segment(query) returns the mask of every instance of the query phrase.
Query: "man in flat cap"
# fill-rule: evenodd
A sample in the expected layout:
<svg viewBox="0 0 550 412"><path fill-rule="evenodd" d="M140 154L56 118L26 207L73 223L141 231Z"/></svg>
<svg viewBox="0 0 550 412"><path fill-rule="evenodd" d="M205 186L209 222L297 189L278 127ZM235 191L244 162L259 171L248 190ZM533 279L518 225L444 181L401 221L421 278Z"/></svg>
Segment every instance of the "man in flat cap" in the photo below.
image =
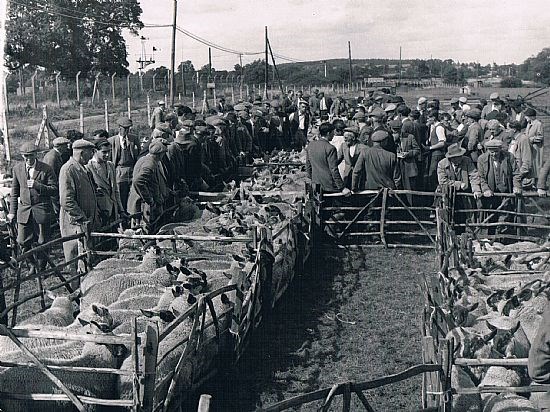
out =
<svg viewBox="0 0 550 412"><path fill-rule="evenodd" d="M139 156L141 144L137 136L130 136L129 131L132 126L132 121L126 117L118 119L119 134L113 136L108 139L111 146L111 160L115 166L116 174L116 180L119 187L119 191L122 205L125 210L132 180L132 175L134 166Z"/></svg>
<svg viewBox="0 0 550 412"><path fill-rule="evenodd" d="M42 161L50 166L54 172L55 176L56 182L57 183L60 170L63 164L69 159L70 155L70 150L69 146L71 142L67 138L63 137L58 137L53 140L53 148L48 151L45 155ZM59 215L59 195L57 192L52 198L52 204L54 213L56 216Z"/></svg>
<svg viewBox="0 0 550 412"><path fill-rule="evenodd" d="M59 222L62 237L68 236L79 233L89 233L99 227L96 193L93 180L85 166L92 157L95 149L94 143L81 139L72 144L73 153L70 159L62 166L59 177L60 209L60 217ZM66 263L84 252L82 238L65 242L63 246ZM79 259L78 264L70 265L74 271L84 272L85 268L84 262ZM80 281L74 281L73 286L78 288Z"/></svg>
<svg viewBox="0 0 550 412"><path fill-rule="evenodd" d="M156 128L157 124L165 122L166 111L165 106L165 101L163 100L159 100L158 103L158 107L155 108L151 116L151 130L154 130Z"/></svg>
<svg viewBox="0 0 550 412"><path fill-rule="evenodd" d="M378 130L373 132L371 139L372 147L361 151L358 159L353 170L352 179L352 190L376 190L382 188L386 188L395 189L401 187L401 174L396 154L386 150L382 147L382 143L386 140L392 138L386 130Z"/></svg>
<svg viewBox="0 0 550 412"><path fill-rule="evenodd" d="M366 150L367 146L359 141L359 136L360 132L358 127L353 126L344 128L343 135L345 140L338 151L338 157L339 163L343 161L344 165L344 169L342 175L342 177L345 187L352 189L352 174L356 163L362 150Z"/></svg>
<svg viewBox="0 0 550 412"><path fill-rule="evenodd" d="M437 176L439 185L453 186L457 192L466 192L473 193L475 199L480 199L482 196L479 173L469 156L465 156L466 150L457 143L453 143L448 147L444 158L437 164ZM471 207L469 200L462 196L456 196L454 206L456 210L462 210ZM454 216L455 223L462 224L466 223L467 213L456 213ZM465 229L464 227L457 227L458 233L463 233Z"/></svg>
<svg viewBox="0 0 550 412"><path fill-rule="evenodd" d="M480 179L481 190L483 195L482 204L484 209L509 211L515 209L515 205L511 202L509 198L493 196L496 193L513 193L520 196L522 192L521 177L517 164L513 155L506 150L502 150L504 146L502 141L498 139L492 139L485 142L486 152L480 155L478 159L477 166ZM494 223L499 221L499 216L505 221L512 221L511 215L505 213L504 216L500 213L495 212L489 215L488 223ZM493 226L488 228L488 234L492 235L496 233L496 227Z"/></svg>
<svg viewBox="0 0 550 412"><path fill-rule="evenodd" d="M291 139L292 148L301 151L303 147L307 144L307 136L309 128L311 124L311 119L309 111L308 104L306 101L300 101L298 108L298 110L290 114L289 116Z"/></svg>
<svg viewBox="0 0 550 412"><path fill-rule="evenodd" d="M185 162L186 158L186 143L191 140L192 129L184 126L177 131L175 140L168 145L166 155L168 160L171 165L171 170L173 174L171 181L172 189L176 192L178 192L182 195L186 195L189 189L186 179L186 166Z"/></svg>
<svg viewBox="0 0 550 412"><path fill-rule="evenodd" d="M120 197L119 187L116 181L116 173L115 166L110 160L112 148L108 140L104 138L100 138L95 141L96 150L92 158L87 164L86 168L92 177L95 185L99 222L99 227L105 227L121 217L125 214Z"/></svg>
<svg viewBox="0 0 550 412"><path fill-rule="evenodd" d="M489 99L490 100L483 108L481 114L481 119L487 119L487 115L495 110L498 110L497 106L500 106L501 102L499 93L498 92L494 92L490 94Z"/></svg>
<svg viewBox="0 0 550 412"><path fill-rule="evenodd" d="M427 99L424 97L420 97L418 100L416 109L420 114L419 121L424 124L426 124L427 120Z"/></svg>
<svg viewBox="0 0 550 412"><path fill-rule="evenodd" d="M161 216L164 202L161 185L163 184L162 174L160 169L161 165L161 160L167 150L165 145L159 141L154 141L150 144L148 154L138 160L135 166L133 178L128 201L127 209L130 214L142 213L141 219L137 219L136 223L140 225L145 229L146 233L151 233L154 229L153 224L157 218Z"/></svg>
<svg viewBox="0 0 550 412"><path fill-rule="evenodd" d="M432 110L427 114L427 125L429 128L427 145L423 146L425 152L429 157L425 163L428 169L426 175L425 190L430 191L435 191L437 184L437 177L438 163L445 158L445 150L447 146L447 139L445 127L440 123L438 111Z"/></svg>
<svg viewBox="0 0 550 412"><path fill-rule="evenodd" d="M525 130L525 134L528 138L533 148L533 168L537 176L543 164L544 131L542 122L537 117L537 113L535 109L529 107L524 110L525 117L527 121L527 125Z"/></svg>
<svg viewBox="0 0 550 412"><path fill-rule="evenodd" d="M473 108L465 112L465 124L467 128L462 143L462 147L466 149L466 155L470 157L474 163L476 163L482 148L483 135L483 131L479 122L481 115L481 110Z"/></svg>
<svg viewBox="0 0 550 412"><path fill-rule="evenodd" d="M10 199L10 208L7 217L10 222L17 216L17 241L23 254L32 248L33 241L39 244L47 243L50 236L50 222L53 217L52 198L57 195L57 183L56 176L49 165L37 160L37 154L38 150L34 143L29 142L22 145L20 151L24 161L15 165L13 169L13 178ZM38 256L34 256L29 259L32 273L45 269L46 261L44 252Z"/></svg>
<svg viewBox="0 0 550 412"><path fill-rule="evenodd" d="M312 184L319 184L324 192L331 193L340 192L345 195L350 194L350 190L345 187L338 168L338 158L336 148L329 143L333 135L334 129L333 125L329 123L324 123L319 126L320 139L310 142L306 149L306 170L311 180Z"/></svg>

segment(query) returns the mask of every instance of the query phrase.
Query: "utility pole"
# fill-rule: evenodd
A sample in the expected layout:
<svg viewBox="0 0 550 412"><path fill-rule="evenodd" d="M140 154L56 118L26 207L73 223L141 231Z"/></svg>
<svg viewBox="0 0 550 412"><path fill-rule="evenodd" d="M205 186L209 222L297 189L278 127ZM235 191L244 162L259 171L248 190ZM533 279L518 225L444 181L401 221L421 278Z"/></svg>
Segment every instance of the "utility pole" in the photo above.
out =
<svg viewBox="0 0 550 412"><path fill-rule="evenodd" d="M207 82L210 82L211 78L212 68L211 49L209 46L208 51L209 64L208 67L208 77Z"/></svg>
<svg viewBox="0 0 550 412"><path fill-rule="evenodd" d="M327 60L323 61L324 65L324 76L326 79L327 75L327 65L326 61Z"/></svg>
<svg viewBox="0 0 550 412"><path fill-rule="evenodd" d="M399 52L399 85L401 84L402 76L402 61L401 63L402 55L402 48L400 45Z"/></svg>
<svg viewBox="0 0 550 412"><path fill-rule="evenodd" d="M265 96L264 96L267 100L267 94L269 78L268 50L268 30L266 25L265 28Z"/></svg>
<svg viewBox="0 0 550 412"><path fill-rule="evenodd" d="M170 79L169 83L170 89L170 103L172 107L174 105L175 85L175 80L174 76L175 70L175 58L176 36L177 9L177 0L174 0L173 18L172 33L171 61Z"/></svg>
<svg viewBox="0 0 550 412"><path fill-rule="evenodd" d="M242 89L243 84L244 80L244 69L242 61L242 54L239 54L239 59L241 71L240 76L240 88Z"/></svg>
<svg viewBox="0 0 550 412"><path fill-rule="evenodd" d="M350 83L354 82L353 81L352 65L351 48L351 44L349 40L348 42L349 60L349 69Z"/></svg>

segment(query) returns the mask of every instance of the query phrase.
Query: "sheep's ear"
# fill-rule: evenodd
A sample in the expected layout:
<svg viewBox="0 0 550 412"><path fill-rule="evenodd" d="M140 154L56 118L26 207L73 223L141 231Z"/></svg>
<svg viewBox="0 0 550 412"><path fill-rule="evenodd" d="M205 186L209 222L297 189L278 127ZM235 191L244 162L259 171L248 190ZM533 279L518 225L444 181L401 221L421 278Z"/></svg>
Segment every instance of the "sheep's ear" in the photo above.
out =
<svg viewBox="0 0 550 412"><path fill-rule="evenodd" d="M224 293L222 293L220 298L222 303L225 305L227 305L231 304L231 302L228 296Z"/></svg>
<svg viewBox="0 0 550 412"><path fill-rule="evenodd" d="M176 297L182 296L184 294L185 290L185 287L184 289L180 283L179 285L175 285L171 288L173 296Z"/></svg>
<svg viewBox="0 0 550 412"><path fill-rule="evenodd" d="M100 305L92 304L92 310L98 315L102 317L107 316L110 314L108 308L105 307Z"/></svg>
<svg viewBox="0 0 550 412"><path fill-rule="evenodd" d="M171 322L176 319L176 317L173 312L172 312L168 310L161 310L159 313L159 318L165 322Z"/></svg>
<svg viewBox="0 0 550 412"><path fill-rule="evenodd" d="M106 333L111 331L112 330L110 326L104 323L99 323L95 321L91 321L90 323L97 327L101 332Z"/></svg>
<svg viewBox="0 0 550 412"><path fill-rule="evenodd" d="M90 324L90 322L84 319L80 318L78 318L79 321L82 326L86 326L86 325Z"/></svg>
<svg viewBox="0 0 550 412"><path fill-rule="evenodd" d="M498 329L495 327L494 327L487 322L488 325L491 330L492 331L488 334L483 336L483 339L484 343L488 343L490 341L496 336Z"/></svg>
<svg viewBox="0 0 550 412"><path fill-rule="evenodd" d="M141 313L146 317L151 318L157 315L157 312L150 310L140 309Z"/></svg>
<svg viewBox="0 0 550 412"><path fill-rule="evenodd" d="M55 300L56 296L52 291L48 290L44 290L44 293L49 299L54 300Z"/></svg>
<svg viewBox="0 0 550 412"><path fill-rule="evenodd" d="M80 298L82 296L81 289L79 288L73 292L72 293L68 295L68 297L70 301L73 301Z"/></svg>
<svg viewBox="0 0 550 412"><path fill-rule="evenodd" d="M179 268L173 266L169 263L168 262L165 266L170 275L175 276L176 276L180 273L180 269L177 269Z"/></svg>
<svg viewBox="0 0 550 412"><path fill-rule="evenodd" d="M177 317L181 314L179 311L174 308L171 309L171 310L173 314Z"/></svg>
<svg viewBox="0 0 550 412"><path fill-rule="evenodd" d="M468 312L471 312L478 308L479 304L479 302L475 302L477 303L472 304L470 307L466 308Z"/></svg>
<svg viewBox="0 0 550 412"><path fill-rule="evenodd" d="M187 303L191 305L192 305L197 302L197 299L191 294L189 294L187 299Z"/></svg>
<svg viewBox="0 0 550 412"><path fill-rule="evenodd" d="M520 322L518 319L516 326L511 329L510 332L513 335L517 332L520 327Z"/></svg>
<svg viewBox="0 0 550 412"><path fill-rule="evenodd" d="M514 293L515 288L511 288L506 291L505 292L505 298L508 299L513 298L511 297L515 294Z"/></svg>

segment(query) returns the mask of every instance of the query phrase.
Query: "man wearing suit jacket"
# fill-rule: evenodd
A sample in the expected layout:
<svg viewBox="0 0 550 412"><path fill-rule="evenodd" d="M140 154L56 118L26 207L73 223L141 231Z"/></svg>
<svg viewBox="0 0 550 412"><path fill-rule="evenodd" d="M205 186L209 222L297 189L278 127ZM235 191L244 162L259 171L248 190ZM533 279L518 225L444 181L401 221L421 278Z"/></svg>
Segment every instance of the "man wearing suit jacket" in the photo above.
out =
<svg viewBox="0 0 550 412"><path fill-rule="evenodd" d="M47 164L53 169L57 182L60 170L63 164L69 159L70 155L70 150L69 148L70 140L64 137L58 137L52 141L54 146L50 151L47 152L42 161ZM56 216L59 215L59 196L57 192L52 198L52 204L54 213Z"/></svg>
<svg viewBox="0 0 550 412"><path fill-rule="evenodd" d="M13 169L13 180L10 199L10 209L7 217L11 222L17 215L17 225L18 229L17 240L23 253L31 249L33 241L43 244L49 240L50 230L50 220L53 214L51 198L57 194L57 184L55 175L50 166L37 160L37 147L32 143L24 143L21 148L21 153L25 161L16 165ZM30 258L31 271L41 270L45 268L46 260L39 258L37 262L34 258Z"/></svg>
<svg viewBox="0 0 550 412"><path fill-rule="evenodd" d="M329 123L324 123L319 126L320 140L313 141L306 147L306 170L311 180L312 184L319 184L324 192L330 193L341 192L345 195L349 195L351 193L349 189L345 188L338 169L338 158L336 148L330 144L334 131L334 126Z"/></svg>
<svg viewBox="0 0 550 412"><path fill-rule="evenodd" d="M164 190L162 186L164 184L162 174L160 169L161 165L161 160L164 156L167 150L165 145L159 141L154 141L150 144L148 154L138 160L135 167L132 185L129 195L127 209L129 213L133 214L141 212L143 217L135 223L140 224L148 232L153 229L152 224L162 213L164 200L162 194Z"/></svg>
<svg viewBox="0 0 550 412"><path fill-rule="evenodd" d="M129 136L129 131L132 126L132 120L124 117L118 120L119 134L111 137L108 140L111 145L112 155L111 160L114 164L116 172L116 180L119 187L119 191L122 205L124 209L126 206L132 181L133 170L140 153L140 143L137 137L133 137Z"/></svg>
<svg viewBox="0 0 550 412"><path fill-rule="evenodd" d="M108 140L103 138L97 140L95 144L96 150L93 157L86 166L86 168L93 178L95 185L99 222L99 226L104 227L115 221L123 211L119 190L116 180L116 173L114 164L109 160L111 153L111 145Z"/></svg>
<svg viewBox="0 0 550 412"><path fill-rule="evenodd" d="M339 165L343 159L344 165L344 169L342 177L345 187L351 190L352 180L352 172L361 152L367 148L367 146L359 142L358 138L359 134L359 128L354 126L344 128L344 137L345 141L341 146L340 150L338 153L338 163Z"/></svg>
<svg viewBox="0 0 550 412"><path fill-rule="evenodd" d="M311 119L310 114L308 108L308 102L304 101L300 101L298 110L290 114L289 117L291 141L291 145L292 149L301 151L303 147L307 144L307 135L309 127L311 123Z"/></svg>
<svg viewBox="0 0 550 412"><path fill-rule="evenodd" d="M332 100L330 97L326 97L322 91L320 94L319 92L319 112L320 116L327 115L329 112L332 106Z"/></svg>
<svg viewBox="0 0 550 412"><path fill-rule="evenodd" d="M66 236L81 233L89 233L98 226L98 219L96 193L93 181L85 166L92 157L95 146L89 141L79 139L72 144L73 153L70 159L62 166L59 177L60 209L59 219L61 235ZM84 252L81 238L62 243L66 262L70 261ZM84 262L79 261L77 266L74 262L71 266L73 271L85 271ZM74 281L73 286L78 287L80 281Z"/></svg>

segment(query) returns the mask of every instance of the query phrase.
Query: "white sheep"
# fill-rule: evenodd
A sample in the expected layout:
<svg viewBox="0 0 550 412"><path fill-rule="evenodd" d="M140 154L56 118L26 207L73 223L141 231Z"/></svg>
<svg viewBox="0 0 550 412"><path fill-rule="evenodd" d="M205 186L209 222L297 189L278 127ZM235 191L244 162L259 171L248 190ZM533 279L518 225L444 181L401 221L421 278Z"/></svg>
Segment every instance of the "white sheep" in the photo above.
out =
<svg viewBox="0 0 550 412"><path fill-rule="evenodd" d="M497 395L491 395L484 404L483 412L539 412L539 409L530 401L524 397L514 394L502 393Z"/></svg>
<svg viewBox="0 0 550 412"><path fill-rule="evenodd" d="M104 345L91 342L73 342L50 347L36 354L38 358L47 364L59 366L71 366L117 368L120 362L120 354L117 349L111 345ZM35 366L25 367L1 368L0 373L0 390L12 393L60 393L59 389L42 373ZM76 394L101 398L113 398L115 377L109 374L98 374L70 371L55 371L56 376L60 378L65 385ZM21 400L0 400L0 406L3 410L12 412L35 411L72 411L74 407L70 403L52 402L37 402ZM87 331L96 334L111 333L107 330L113 322L106 308L97 308L96 317L89 322ZM28 358L21 352L12 352L12 356L5 359L12 362L29 362ZM96 411L95 407L91 407L87 410Z"/></svg>
<svg viewBox="0 0 550 412"><path fill-rule="evenodd" d="M75 318L74 314L75 310L73 306L73 302L79 295L78 291L72 293L66 296L58 296L46 289L45 293L47 297L53 300L51 306L43 312L37 314L19 323L19 325L40 325L67 326L74 322Z"/></svg>
<svg viewBox="0 0 550 412"><path fill-rule="evenodd" d="M88 307L93 303L98 303L107 306L118 300L120 294L125 290L138 285L171 286L172 282L176 279L177 274L172 274L162 268L158 268L155 272L149 274L139 273L134 273L115 275L110 278L91 286L89 290L82 295L81 302L81 309Z"/></svg>
<svg viewBox="0 0 550 412"><path fill-rule="evenodd" d="M487 370L484 376L479 385L479 387L493 386L502 387L515 387L520 386L521 382L521 377L517 371L513 369L508 368L499 366L490 366ZM494 395L492 394L485 393L481 395L484 404Z"/></svg>

